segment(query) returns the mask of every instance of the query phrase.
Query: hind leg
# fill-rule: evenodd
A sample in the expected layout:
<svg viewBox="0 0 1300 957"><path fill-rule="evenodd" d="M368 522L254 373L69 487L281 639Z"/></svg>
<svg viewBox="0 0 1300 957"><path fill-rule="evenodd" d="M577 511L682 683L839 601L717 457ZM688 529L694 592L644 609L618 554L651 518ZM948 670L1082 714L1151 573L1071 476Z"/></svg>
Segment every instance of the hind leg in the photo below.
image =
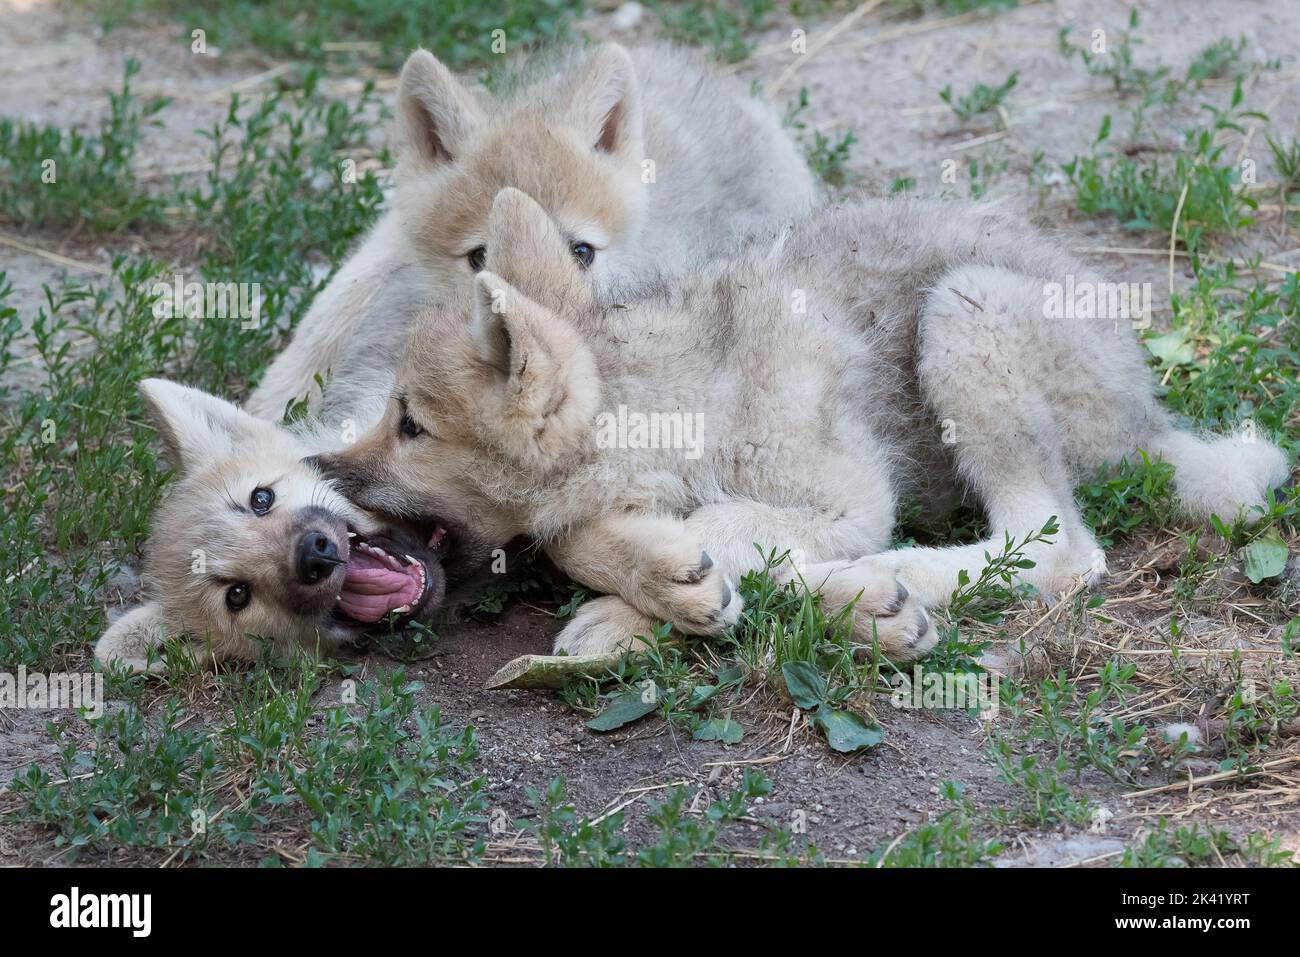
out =
<svg viewBox="0 0 1300 957"><path fill-rule="evenodd" d="M1055 516L1059 530L1050 537L1028 542L1021 551L1029 566L1015 570L1017 579L1044 592L1063 592L1080 578L1094 584L1105 572L1105 560L1073 501L1074 463L1126 447L1165 424L1166 418L1149 394L1147 373L1128 326L1111 320L1051 319L1044 317L1044 282L1023 274L987 267L961 267L941 279L929 298L918 329L918 376L924 399L938 421L962 479L982 502L991 528L990 538L977 544L942 548L907 548L864 558L862 563L895 569L901 581L929 606L946 604L964 571L973 582L1010 537L1017 545L1034 536Z"/></svg>
<svg viewBox="0 0 1300 957"><path fill-rule="evenodd" d="M1290 472L1286 455L1276 446L1250 429L1237 436L1198 436L1176 428L1168 412L1156 401L1147 356L1133 332L1131 319L1114 316L1116 301L1099 290L1109 287L1080 270L1075 280L1090 283L1098 291L1091 302L1077 302L1072 318L1048 318L1043 307L1050 284L1038 278L993 268L969 267L956 270L939 283L926 318L925 349L962 360L966 346L954 338L969 333L979 345L990 371L1006 374L995 380L985 375L983 392L1018 388L1028 401L1041 402L1047 413L1042 422L1065 457L1075 481L1086 478L1105 465L1132 458L1139 449L1175 465L1173 484L1180 512L1200 522L1213 514L1227 520L1258 514L1268 491L1285 483ZM936 393L949 402L961 394L932 370L929 378ZM954 288L985 307L985 313L953 293ZM971 382L979 382L979 369L970 369ZM985 401L979 394L968 394L969 401Z"/></svg>
<svg viewBox="0 0 1300 957"><path fill-rule="evenodd" d="M1007 535L1020 542L1055 514L1061 528L1051 544L1032 544L1024 555L1035 565L1018 573L1019 579L1043 591L1060 592L1080 577L1093 584L1105 573L1105 561L1073 502L1073 487L1081 477L1143 449L1175 464L1174 483L1183 512L1199 519L1214 513L1230 518L1263 501L1265 490L1286 479L1286 456L1264 439L1201 439L1177 430L1153 396L1147 362L1127 319L1098 314L1102 296L1070 318L1049 318L1043 306L1051 284L1031 276L991 267L962 267L937 282L920 322L918 372L925 400L941 423L963 478L983 502L994 534L987 542L948 549L909 549L879 557L929 601L942 602L957 584L956 574L964 569L973 580L986 564L985 553L1000 554Z"/></svg>

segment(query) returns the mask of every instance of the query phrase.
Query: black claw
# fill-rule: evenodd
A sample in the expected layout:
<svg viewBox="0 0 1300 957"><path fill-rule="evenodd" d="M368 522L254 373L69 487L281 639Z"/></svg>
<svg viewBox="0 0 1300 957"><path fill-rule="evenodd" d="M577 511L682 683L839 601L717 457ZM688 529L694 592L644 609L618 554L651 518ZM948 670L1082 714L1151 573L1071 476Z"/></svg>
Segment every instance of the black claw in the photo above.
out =
<svg viewBox="0 0 1300 957"><path fill-rule="evenodd" d="M702 551L699 562L699 568L701 572L705 572L713 567L713 561L706 551Z"/></svg>
<svg viewBox="0 0 1300 957"><path fill-rule="evenodd" d="M892 601L888 603L885 610L887 614L895 614L902 608L909 596L909 592L901 582L898 581L896 593Z"/></svg>
<svg viewBox="0 0 1300 957"><path fill-rule="evenodd" d="M723 592L720 607L721 609L725 609L730 603L732 596L731 590L728 584L724 580L723 585Z"/></svg>
<svg viewBox="0 0 1300 957"><path fill-rule="evenodd" d="M927 633L929 629L929 623L927 615L923 610L919 610L917 620L917 630L916 641L920 641Z"/></svg>
<svg viewBox="0 0 1300 957"><path fill-rule="evenodd" d="M1290 488L1280 485L1273 489L1273 497L1274 503L1280 503L1288 500L1294 491L1294 487Z"/></svg>

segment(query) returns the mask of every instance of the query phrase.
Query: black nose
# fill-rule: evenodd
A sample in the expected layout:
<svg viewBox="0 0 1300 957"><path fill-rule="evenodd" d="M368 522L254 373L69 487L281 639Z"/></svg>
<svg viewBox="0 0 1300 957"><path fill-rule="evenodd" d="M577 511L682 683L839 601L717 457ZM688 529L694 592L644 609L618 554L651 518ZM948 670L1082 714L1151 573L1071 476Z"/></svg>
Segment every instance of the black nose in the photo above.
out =
<svg viewBox="0 0 1300 957"><path fill-rule="evenodd" d="M328 535L318 531L308 531L299 538L297 548L297 572L299 580L305 584L315 584L329 576L335 567L341 563L336 542Z"/></svg>

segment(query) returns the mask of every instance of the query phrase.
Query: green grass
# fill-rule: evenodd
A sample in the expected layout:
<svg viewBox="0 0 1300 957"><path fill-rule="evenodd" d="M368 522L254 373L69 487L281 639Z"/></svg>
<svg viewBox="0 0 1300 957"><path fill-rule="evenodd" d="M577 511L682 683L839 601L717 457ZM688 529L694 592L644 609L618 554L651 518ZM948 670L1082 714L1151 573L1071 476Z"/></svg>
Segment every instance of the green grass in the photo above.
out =
<svg viewBox="0 0 1300 957"><path fill-rule="evenodd" d="M545 790L529 787L526 791L533 813L514 822L515 828L532 836L541 851L545 866L582 867L721 867L751 861L774 867L819 863L817 848L801 842L787 829L768 821L761 821L764 833L756 848L745 848L741 856L732 845L736 838L727 836L728 826L751 819L752 802L771 793L771 783L756 770L745 769L740 785L707 806L699 816L688 811L700 789L695 786L673 786L661 800L646 799L647 819L655 837L631 848L621 835L626 819L622 808L595 820L579 815L574 807L564 801L566 788L563 779L553 779Z"/></svg>
<svg viewBox="0 0 1300 957"><path fill-rule="evenodd" d="M1159 529L1168 526L1176 516L1172 484L1174 466L1159 460L1153 462L1144 451L1139 450L1137 461L1124 461L1112 468L1105 469L1092 480L1078 487L1075 491L1085 523L1104 549L1138 529Z"/></svg>
<svg viewBox="0 0 1300 957"><path fill-rule="evenodd" d="M749 56L755 44L744 35L765 26L766 18L776 10L775 0L690 0L684 3L669 3L653 0L648 4L657 14L667 36L682 43L708 47L714 58L726 63L740 62Z"/></svg>
<svg viewBox="0 0 1300 957"><path fill-rule="evenodd" d="M177 23L178 41L190 45L193 28L206 30L205 43L231 54L254 47L275 57L321 60L358 53L386 68L398 67L415 47L427 47L454 70L491 63L501 55L492 45L503 38L507 53L566 36L571 22L586 9L583 0L355 0L287 0L272 3L259 0L236 0L215 7L190 0L110 0L94 4L95 15L107 26L167 18ZM326 45L362 40L371 46L357 51L331 52Z"/></svg>
<svg viewBox="0 0 1300 957"><path fill-rule="evenodd" d="M1199 51L1180 76L1169 66L1159 63L1141 64L1138 49L1143 42L1138 33L1140 22L1138 9L1130 10L1127 28L1102 36L1092 35L1079 46L1071 41L1073 27L1062 27L1058 34L1058 50L1068 59L1078 58L1090 75L1109 80L1114 92L1123 98L1135 100L1133 134L1143 129L1149 109L1171 107L1187 94L1200 91L1207 80L1242 78L1250 70L1243 57L1247 43L1245 36L1235 41L1223 38Z"/></svg>
<svg viewBox="0 0 1300 957"><path fill-rule="evenodd" d="M979 836L977 816L970 802L964 798L961 784L946 780L941 786L941 794L953 805L934 819L885 844L870 856L867 866L918 868L988 866L1005 848L1000 841Z"/></svg>
<svg viewBox="0 0 1300 957"><path fill-rule="evenodd" d="M574 583L561 573L539 553L529 550L514 556L502 571L482 586L476 595L467 602L467 610L476 616L489 617L501 614L510 603L525 599L531 602L554 606L556 618L563 620L572 617L590 594L588 589Z"/></svg>
<svg viewBox="0 0 1300 957"><path fill-rule="evenodd" d="M788 103L784 116L784 125L792 130L814 175L831 186L846 187L857 179L848 166L852 147L858 140L853 130L844 130L831 137L819 130L809 128L803 116L809 105L808 90L801 87L797 99Z"/></svg>
<svg viewBox="0 0 1300 957"><path fill-rule="evenodd" d="M1258 833L1249 833L1242 842L1224 830L1198 825L1171 827L1167 819L1161 816L1154 828L1149 829L1139 840L1127 847L1114 866L1125 868L1179 868L1201 866L1221 866L1235 860L1262 867L1294 867L1293 852L1281 849L1279 836L1271 838Z"/></svg>
<svg viewBox="0 0 1300 957"><path fill-rule="evenodd" d="M1240 188L1240 171L1225 155L1226 145L1218 135L1226 130L1242 132L1239 120L1252 114L1237 111L1243 92L1238 84L1229 111L1215 112L1212 123L1187 131L1180 149L1167 158L1158 153L1147 160L1132 158L1121 150L1106 149L1112 128L1109 115L1103 120L1089 155L1076 156L1061 167L1074 191L1078 210L1089 216L1112 214L1126 230L1154 230L1167 237L1177 221L1177 239L1189 249L1196 250L1205 236L1231 234L1252 224L1257 203Z"/></svg>
<svg viewBox="0 0 1300 957"><path fill-rule="evenodd" d="M950 85L940 91L939 96L952 110L957 117L964 120L995 110L1001 106L1007 95L1018 83L1018 73L1012 72L1002 84L991 87L979 82L969 93L959 96L955 95Z"/></svg>
<svg viewBox="0 0 1300 957"><path fill-rule="evenodd" d="M1300 272L1288 274L1281 283L1268 283L1259 278L1246 276L1231 264L1213 265L1197 264L1193 284L1173 299L1173 330L1187 345L1170 364L1165 404L1187 421L1218 431L1239 432L1247 427L1278 442L1293 455L1300 453L1300 421L1295 414L1300 405Z"/></svg>
<svg viewBox="0 0 1300 957"><path fill-rule="evenodd" d="M1138 11L1131 11L1128 29L1105 39L1105 51L1094 50L1095 39L1082 46L1072 45L1069 26L1061 30L1057 41L1066 58L1077 58L1091 75L1109 79L1116 94L1129 105L1130 132L1122 143L1112 143L1112 116L1104 117L1089 154L1076 156L1061 166L1075 192L1077 206L1086 216L1113 214L1126 229L1157 231L1167 236L1177 220L1179 241L1195 253L1204 238L1231 234L1251 224L1256 203L1242 188L1242 171L1225 156L1225 133L1243 134L1243 120L1268 120L1261 114L1243 109L1243 79L1252 66L1244 61L1246 41L1222 39L1201 50L1180 75L1164 64L1139 65L1137 50L1140 45ZM1163 122L1188 96L1200 93L1208 80L1236 80L1228 108L1221 109L1205 102L1200 107L1209 114L1208 121L1185 130L1177 146L1165 144ZM1146 136L1155 141L1154 146L1139 141Z"/></svg>
<svg viewBox="0 0 1300 957"><path fill-rule="evenodd" d="M12 789L24 802L16 818L51 828L71 860L84 853L124 847L155 850L181 862L244 853L263 853L262 863L280 863L280 857L265 850L283 833L306 834L305 863L366 863L408 866L463 861L481 854L478 836L485 809L480 780L472 773L477 747L472 730L456 731L443 727L437 709L418 709L413 698L420 685L408 682L400 668L379 676L357 689L356 704L321 708L311 701L320 683L316 664L304 656L284 671L264 667L221 677L219 705L228 715L204 727L202 712L190 712L175 695L168 698L152 721L133 704L91 723L94 747L86 748L58 728L54 732L61 749L57 781L34 765L14 779Z"/></svg>
<svg viewBox="0 0 1300 957"><path fill-rule="evenodd" d="M996 11L1014 9L1019 5L1019 0L890 0L890 5L902 12L918 16L932 11L947 16L954 16L977 11Z"/></svg>
<svg viewBox="0 0 1300 957"><path fill-rule="evenodd" d="M164 206L160 197L148 194L138 181L133 161L145 129L169 103L163 97L141 102L131 92L131 80L139 71L139 64L131 58L126 63L121 90L109 94L109 113L93 134L0 118L0 218L16 221L27 227L67 228L84 225L96 233L111 233L133 226L160 221Z"/></svg>
<svg viewBox="0 0 1300 957"><path fill-rule="evenodd" d="M1281 139L1268 135L1266 139L1278 177L1277 188L1279 199L1289 203L1293 193L1300 185L1300 139L1292 139L1289 143Z"/></svg>

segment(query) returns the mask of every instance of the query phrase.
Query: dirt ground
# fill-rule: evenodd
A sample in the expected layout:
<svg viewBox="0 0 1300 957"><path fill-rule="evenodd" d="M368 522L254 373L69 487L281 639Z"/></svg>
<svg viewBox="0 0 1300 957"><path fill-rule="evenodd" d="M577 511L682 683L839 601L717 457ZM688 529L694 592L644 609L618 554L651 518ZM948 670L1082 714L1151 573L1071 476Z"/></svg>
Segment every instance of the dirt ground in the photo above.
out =
<svg viewBox="0 0 1300 957"><path fill-rule="evenodd" d="M1272 129L1295 134L1300 124L1300 0L1170 1L1100 0L1089 4L1037 3L993 15L909 18L872 11L817 48L844 11L802 24L785 13L759 40L755 54L733 69L771 90L790 63L789 30L802 25L814 50L774 97L782 105L806 86L812 125L827 132L852 128L858 136L849 164L867 189L883 191L898 177L915 178L920 192L940 192L943 161L977 156L1007 163L990 194L1030 199L1025 177L1036 151L1055 163L1085 150L1105 113L1117 111L1111 90L1060 55L1056 32L1074 23L1076 43L1096 26L1120 30L1134 5L1142 12L1143 54L1181 69L1199 49L1224 36L1245 35L1249 60L1280 60L1280 69L1256 73L1249 82L1249 103L1273 117ZM657 721L601 736L584 728L583 718L548 693L482 690L484 679L516 654L546 651L557 623L544 612L516 603L496 620L462 622L445 630L432 659L410 666L422 703L437 703L451 724L471 723L478 729L491 804L515 815L524 812L523 788L563 775L576 808L593 815L621 804L641 789L687 781L724 791L752 761L774 782L764 813L786 822L796 810L807 812L809 836L829 858L854 861L946 808L937 785L959 779L976 809L1004 807L1016 798L981 750L990 729L961 712L887 710L880 715L887 742L865 755L844 759L777 701L760 696L748 705L745 741L733 747L697 742ZM149 132L143 153L160 171L177 172L202 162L204 143L193 132L218 119L235 89L255 90L277 63L249 53L193 58L174 23L102 33L83 16L34 0L0 0L0 114L76 126L95 122L128 54L141 61L138 91L176 97L162 128ZM1294 761L1264 788L1133 797L1100 775L1084 777L1078 789L1115 814L1102 834L1078 830L1018 834L1000 860L1005 864L1075 864L1109 860L1158 815L1276 833L1300 855L1300 793ZM1151 600L1162 584L1147 562L1169 536L1133 543L1112 556L1106 608L1119 623L1104 639L1131 648L1162 647L1169 613ZM1081 246L1124 280L1154 282L1157 326L1167 315L1168 263L1165 244L1101 221L1077 218ZM0 787L32 759L54 767L43 714L0 713ZM998 82L1015 69L1020 81L1006 102L1006 128L997 118L960 122L936 95L941 88ZM1226 646L1277 641L1277 633L1255 628L1249 617L1259 600L1246 592L1188 625ZM0 267L21 292L20 313L35 307L43 284L61 282L67 264L0 243ZM10 238L77 261L71 276L103 268L117 250L88 240L23 235ZM12 830L0 833L0 865L59 860L46 834ZM1264 217L1248 241L1274 261L1300 266L1296 233ZM1085 624L1059 628L1052 638L1059 660L1085 669L1098 635ZM583 25L593 35L631 42L658 30L649 14L633 31L616 31L602 12ZM1035 605L1018 610L1003 626L1014 637L1048 610ZM1041 213L1051 219L1073 219L1066 199L1054 196ZM1270 178L1266 151L1253 139L1241 148L1260 163L1260 181ZM1210 84L1204 97L1223 102L1231 84ZM369 669L393 664L377 655L364 662ZM1137 246L1148 252L1120 254L1100 250ZM1186 120L1195 119L1197 97L1186 103ZM320 693L322 704L338 696L328 684ZM1173 274L1176 284L1188 280L1180 261ZM641 809L628 807L635 828Z"/></svg>

